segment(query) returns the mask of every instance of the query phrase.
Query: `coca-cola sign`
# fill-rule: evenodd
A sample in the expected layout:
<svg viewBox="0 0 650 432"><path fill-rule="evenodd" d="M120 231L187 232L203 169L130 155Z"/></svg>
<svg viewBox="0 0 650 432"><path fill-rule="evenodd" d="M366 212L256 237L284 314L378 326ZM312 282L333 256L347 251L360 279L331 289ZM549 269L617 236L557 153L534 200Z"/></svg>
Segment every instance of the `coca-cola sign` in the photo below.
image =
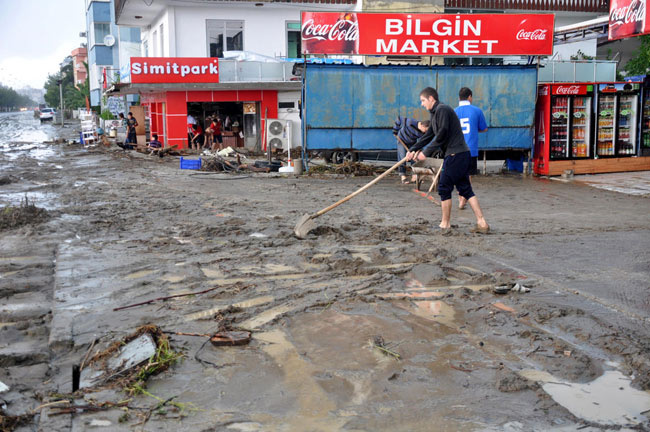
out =
<svg viewBox="0 0 650 432"><path fill-rule="evenodd" d="M302 54L348 54L416 56L460 56L548 55L552 54L554 15L550 14L430 14L327 12L302 12Z"/></svg>
<svg viewBox="0 0 650 432"><path fill-rule="evenodd" d="M576 84L578 85L563 85L553 86L552 95L582 95L587 94L587 85L582 85Z"/></svg>
<svg viewBox="0 0 650 432"><path fill-rule="evenodd" d="M532 31L526 31L522 29L517 33L516 40L546 40L547 29L536 29Z"/></svg>
<svg viewBox="0 0 650 432"><path fill-rule="evenodd" d="M647 10L645 5L646 0L611 0L610 4L609 25L608 39L612 40L641 35L649 32L648 27Z"/></svg>

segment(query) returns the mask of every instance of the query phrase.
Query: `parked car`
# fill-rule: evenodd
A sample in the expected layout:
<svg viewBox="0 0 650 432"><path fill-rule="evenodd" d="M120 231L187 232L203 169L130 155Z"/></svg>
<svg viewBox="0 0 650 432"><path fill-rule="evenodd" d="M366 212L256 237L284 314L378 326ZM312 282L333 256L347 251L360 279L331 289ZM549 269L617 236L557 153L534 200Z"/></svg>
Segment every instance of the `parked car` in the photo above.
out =
<svg viewBox="0 0 650 432"><path fill-rule="evenodd" d="M40 110L39 117L42 124L45 121L52 121L56 112L53 108L43 108L41 109Z"/></svg>

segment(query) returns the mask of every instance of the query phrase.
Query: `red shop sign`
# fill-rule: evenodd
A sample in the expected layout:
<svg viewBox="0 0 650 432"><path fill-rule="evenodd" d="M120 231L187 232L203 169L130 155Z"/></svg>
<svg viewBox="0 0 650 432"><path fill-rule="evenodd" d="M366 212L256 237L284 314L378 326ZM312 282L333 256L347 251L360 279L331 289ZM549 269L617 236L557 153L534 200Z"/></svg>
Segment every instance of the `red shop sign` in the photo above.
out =
<svg viewBox="0 0 650 432"><path fill-rule="evenodd" d="M609 26L608 35L608 39L612 40L641 35L649 32L648 26L647 11L645 4L645 0L610 0Z"/></svg>
<svg viewBox="0 0 650 432"><path fill-rule="evenodd" d="M551 55L553 50L554 14L407 14L336 12L302 12L302 54L340 54L426 56L460 56Z"/></svg>
<svg viewBox="0 0 650 432"><path fill-rule="evenodd" d="M218 83L219 79L218 62L217 58L195 58L189 57L185 58L149 57L131 57L131 83Z"/></svg>
<svg viewBox="0 0 650 432"><path fill-rule="evenodd" d="M553 86L552 95L583 95L587 94L587 85L578 85L569 84L563 85Z"/></svg>

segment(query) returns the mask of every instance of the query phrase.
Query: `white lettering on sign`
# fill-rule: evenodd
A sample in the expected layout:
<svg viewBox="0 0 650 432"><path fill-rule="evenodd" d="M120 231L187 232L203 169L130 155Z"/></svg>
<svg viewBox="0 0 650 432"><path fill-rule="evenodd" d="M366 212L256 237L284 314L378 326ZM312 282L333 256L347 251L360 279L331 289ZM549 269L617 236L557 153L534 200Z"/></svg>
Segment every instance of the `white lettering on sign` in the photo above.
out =
<svg viewBox="0 0 650 432"><path fill-rule="evenodd" d="M407 15L406 19L396 18L390 18L385 20L385 35L428 36L432 34L439 36L467 36L471 34L477 36L481 36L481 20L477 20L473 22L467 19L463 19L459 16L456 16L454 21L447 19L439 19L434 21L431 25L431 32L423 28L422 19L413 19L411 15Z"/></svg>
<svg viewBox="0 0 650 432"><path fill-rule="evenodd" d="M526 31L522 29L517 33L516 38L518 40L546 40L546 36L547 30L543 29L538 29L531 31Z"/></svg>
<svg viewBox="0 0 650 432"><path fill-rule="evenodd" d="M180 65L175 62L173 63L167 62L167 65L150 65L146 62L132 62L131 67L132 74L137 75L180 75L180 77L184 77L192 75L198 76L203 75L218 75L218 71L217 60L213 60L213 62L208 65L192 65Z"/></svg>
<svg viewBox="0 0 650 432"><path fill-rule="evenodd" d="M468 40L428 39L418 40L408 39L404 40L392 39L377 39L376 44L376 51L379 53L410 53L419 55L438 54L475 54L480 53L491 54L494 49L494 45L498 43L498 40ZM481 47L485 50L481 52Z"/></svg>
<svg viewBox="0 0 650 432"><path fill-rule="evenodd" d="M614 9L610 12L609 25L612 26L626 24L634 22L634 23L643 21L645 16L645 0L632 0L628 6L626 6Z"/></svg>
<svg viewBox="0 0 650 432"><path fill-rule="evenodd" d="M329 40L333 41L338 40L354 41L358 39L359 34L358 29L358 24L356 21L348 20L339 20L333 24L314 24L314 19L309 19L302 25L302 38L305 40L317 39L315 40Z"/></svg>
<svg viewBox="0 0 650 432"><path fill-rule="evenodd" d="M557 94L568 95L572 95L579 94L580 90L580 86L575 85L573 86L561 86L556 88L556 92Z"/></svg>

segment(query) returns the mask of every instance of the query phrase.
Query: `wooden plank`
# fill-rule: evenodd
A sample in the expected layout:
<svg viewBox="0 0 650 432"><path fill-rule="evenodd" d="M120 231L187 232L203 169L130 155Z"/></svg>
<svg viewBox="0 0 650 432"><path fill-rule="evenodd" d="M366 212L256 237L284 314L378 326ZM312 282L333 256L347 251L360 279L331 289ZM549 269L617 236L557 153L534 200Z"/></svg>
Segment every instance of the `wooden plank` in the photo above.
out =
<svg viewBox="0 0 650 432"><path fill-rule="evenodd" d="M565 170L573 170L574 174L590 174L637 171L650 171L650 157L627 157L625 158L607 158L580 160L554 161L549 161L549 176L557 176L563 174Z"/></svg>

